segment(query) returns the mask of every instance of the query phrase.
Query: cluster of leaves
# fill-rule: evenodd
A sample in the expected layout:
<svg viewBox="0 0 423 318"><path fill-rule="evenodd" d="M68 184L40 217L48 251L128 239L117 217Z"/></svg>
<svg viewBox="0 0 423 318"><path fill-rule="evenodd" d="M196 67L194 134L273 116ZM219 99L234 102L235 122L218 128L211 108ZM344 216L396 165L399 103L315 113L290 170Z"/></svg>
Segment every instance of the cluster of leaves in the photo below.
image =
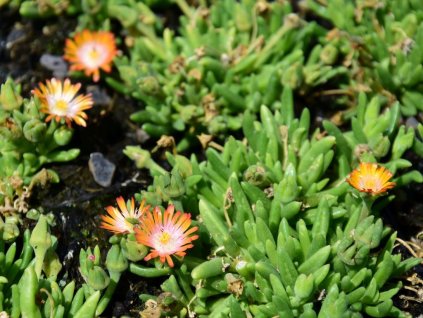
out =
<svg viewBox="0 0 423 318"><path fill-rule="evenodd" d="M145 19L154 15L149 7L161 7L170 5L168 0L148 0L140 2L131 0L109 0L103 1L81 0L45 0L41 1L33 0L0 0L0 8L5 7L18 11L22 17L32 19L42 19L49 18L53 16L61 16L65 15L74 17L78 19L78 25L82 28L97 28L105 24L109 24L110 18L122 20L124 26L131 25L131 21L139 19L144 23L147 21Z"/></svg>
<svg viewBox="0 0 423 318"><path fill-rule="evenodd" d="M400 102L402 115L413 116L423 110L421 102L423 96L421 92L423 85L423 2L414 0L406 0L399 3L395 0L377 1L342 0L324 2L313 0L308 0L303 2L304 10L309 10L332 23L334 28L328 36L328 41L338 51L343 53L342 63L350 68L348 73L349 81L343 88L352 92L363 91L388 97L390 103Z"/></svg>
<svg viewBox="0 0 423 318"><path fill-rule="evenodd" d="M365 314L375 317L404 316L392 303L392 297L400 290L401 282L390 280L419 263L419 259L401 260L401 256L392 252L396 234L382 224L382 220L373 215L379 210L371 205L373 201L350 190L345 178L358 161L384 161L399 176L394 180L399 186L413 181L422 182L423 176L415 170L401 174L399 170L412 165L402 157L405 151L413 146L414 131L392 124L392 131L388 127L400 109L386 111L381 122L380 105L373 100L367 105L364 94L355 123L363 129L341 132L330 122L323 123L331 135L327 136L318 129L309 138L310 118L308 110L304 109L299 120L293 116L293 104L290 90L283 92L282 109L273 115L265 105L260 108L261 121L255 121L252 114L245 115L242 127L246 140L240 141L230 137L221 150L207 149L205 161L200 163L193 154L190 159L168 153L168 159L173 168L169 174L155 169L145 152L138 147L127 147L127 154L150 168L155 176L153 184L139 196L155 204L171 200L177 207L199 215L199 221L201 242L196 242L196 249L181 264L162 285L164 294L154 300L161 315L181 315L193 313L210 317L246 317L250 314L259 317L324 317L361 317ZM381 133L386 141L383 146L372 145L371 140ZM141 295L145 301L153 296Z"/></svg>
<svg viewBox="0 0 423 318"><path fill-rule="evenodd" d="M383 224L377 213L395 196L379 198L358 194L344 179L359 162L381 163L396 175L394 181L399 186L423 181L423 177L404 156L411 149L423 156L423 144L414 129L399 125L403 116L413 116L422 110L420 102L423 76L421 46L423 42L422 4L416 0L373 2L349 0L320 1L306 0L302 5L332 23L336 29L330 30L314 22L303 20L287 1L223 0L194 7L181 0L175 0L182 12L177 29L164 28L161 19L144 3L131 0L44 2L11 0L10 5L20 6L22 16L37 17L66 13L79 15L79 28L110 27L109 18L118 20L124 29L129 54L114 59L121 81L108 76L105 81L113 88L143 102L144 108L131 116L152 138L167 135L178 137L177 151L191 148L200 134L218 136L225 144L210 143L202 163L194 154L189 157L167 153L172 170L167 172L153 161L149 151L129 145L124 152L141 168L148 168L154 177L153 184L137 196L156 207L170 201L179 211L188 211L196 217L200 237L190 255L177 261L173 269L156 260L154 266L138 264L147 255L147 247L137 242L133 233L112 236L104 267L98 246L80 252L80 271L85 283L75 292L75 281L61 289L55 280L60 269L54 250L58 241L50 234L45 216L41 216L31 236L26 231L21 256L15 260L16 245L3 242L14 238L17 221L10 217L0 224L0 277L0 307L15 316L98 316L106 309L124 270L144 277L170 276L162 285L162 295L139 295L147 306L142 315L224 317L363 317L407 316L393 305L392 298L402 286L397 277L422 261L418 259L403 259L392 251L397 234ZM3 205L25 195L23 185L29 187L41 177L58 180L54 172L40 169L44 163L72 160L79 150L56 150L70 141L72 130L55 122L44 124L37 100L22 100L18 85L8 80L2 87L0 95L0 132L4 137L0 143L1 187ZM351 125L342 131L331 121L323 121L323 129L309 130L313 120L305 107L298 119L294 114L293 92L304 95L321 90L323 84L336 83L340 85L329 91L346 93L356 103L347 118ZM227 135L236 130L245 137L241 141ZM420 123L416 129L423 138L423 127Z"/></svg>
<svg viewBox="0 0 423 318"><path fill-rule="evenodd" d="M100 298L101 294L100 290L94 290L85 283L76 290L76 282L73 280L64 286L59 285L57 278L62 266L60 261L55 251L59 243L56 237L50 233L49 224L52 219L40 214L37 224L32 231L27 229L22 237L13 243L7 242L0 236L0 313L12 318L23 317L91 317L95 315L100 315L105 308L110 298L106 293ZM85 251L80 251L83 256ZM89 250L90 256L94 255ZM81 266L86 263L81 261ZM20 252L18 246L22 246Z"/></svg>
<svg viewBox="0 0 423 318"><path fill-rule="evenodd" d="M28 211L27 200L33 186L39 184L43 185L48 182L58 182L58 176L53 170L41 168L45 164L53 162L65 162L74 159L79 153L79 149L71 149L65 150L60 148L69 144L74 131L69 127L53 121L48 124L44 122L45 115L40 111L41 107L38 100L33 98L27 99L22 98L19 85L9 79L1 85L0 96L0 164L1 168L0 175L0 203L2 215L13 215L17 212L24 212Z"/></svg>
<svg viewBox="0 0 423 318"><path fill-rule="evenodd" d="M142 124L142 128L153 137L183 134L176 149L183 150L196 144L196 136L202 133L219 136L241 129L242 115L246 110L257 114L262 103L273 109L279 109L281 88L285 86L307 93L312 89L345 72L345 66L332 67L326 48L314 44L326 31L316 23L301 20L288 2L259 2L246 0L241 2L233 1L218 1L209 6L190 7L183 1L176 1L183 11L176 31L166 27L159 36L154 27L158 18L153 15L150 24L139 27L140 21L134 19L133 24L125 17L124 26L131 31L125 42L129 45L129 55L114 60L124 85L108 79L110 85L144 102L144 109L131 115L131 119Z"/></svg>

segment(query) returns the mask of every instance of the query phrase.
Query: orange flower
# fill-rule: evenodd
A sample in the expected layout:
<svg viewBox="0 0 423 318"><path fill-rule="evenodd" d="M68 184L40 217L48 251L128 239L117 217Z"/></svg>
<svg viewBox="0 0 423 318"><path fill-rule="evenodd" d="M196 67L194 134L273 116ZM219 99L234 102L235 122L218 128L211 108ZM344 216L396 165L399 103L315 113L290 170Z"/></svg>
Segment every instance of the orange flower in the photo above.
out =
<svg viewBox="0 0 423 318"><path fill-rule="evenodd" d="M112 206L109 206L105 208L109 215L102 215L101 217L103 221L100 226L100 227L108 230L116 234L133 232L134 225L139 223L139 219L144 212L149 211L150 206L144 207L144 201L141 202L139 209L135 209L134 199L132 197L130 205L129 210L122 196L121 196L116 199L119 209Z"/></svg>
<svg viewBox="0 0 423 318"><path fill-rule="evenodd" d="M117 52L114 35L110 32L104 31L92 32L88 30L84 30L75 34L74 39L67 39L65 45L65 51L64 58L71 63L70 70L84 71L85 75L89 76L93 75L93 79L96 83L100 78L100 69L110 73L111 69L111 63Z"/></svg>
<svg viewBox="0 0 423 318"><path fill-rule="evenodd" d="M387 191L395 186L395 182L388 182L392 177L392 173L385 168L375 163L360 163L359 167L351 172L346 181L352 186L361 192L365 192L373 195L377 195Z"/></svg>
<svg viewBox="0 0 423 318"><path fill-rule="evenodd" d="M39 83L39 88L34 89L32 93L40 99L41 105L41 111L48 114L46 121L47 122L54 118L58 122L64 117L69 127L72 120L77 124L86 127L87 114L83 111L92 108L93 102L90 95L80 95L75 97L82 84L79 83L73 86L68 78L63 83L53 78L51 81L47 80L46 85Z"/></svg>
<svg viewBox="0 0 423 318"><path fill-rule="evenodd" d="M143 259L147 261L153 258L159 257L161 263L167 262L171 268L175 265L170 255L176 255L182 257L186 254L185 251L194 245L190 243L197 239L199 235L190 235L199 229L196 227L189 228L191 224L191 218L190 214L177 211L174 215L174 206L170 204L163 214L157 206L152 212L148 211L140 220L140 225L134 228L137 241L142 244L153 248L153 250Z"/></svg>

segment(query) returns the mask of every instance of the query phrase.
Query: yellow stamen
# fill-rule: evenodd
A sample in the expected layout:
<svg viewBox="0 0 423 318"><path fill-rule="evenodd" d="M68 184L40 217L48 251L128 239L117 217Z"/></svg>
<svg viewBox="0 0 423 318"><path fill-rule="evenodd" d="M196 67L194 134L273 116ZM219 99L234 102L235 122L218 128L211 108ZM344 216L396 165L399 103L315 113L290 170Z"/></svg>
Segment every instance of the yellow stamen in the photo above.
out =
<svg viewBox="0 0 423 318"><path fill-rule="evenodd" d="M362 180L359 182L360 186L364 189L380 189L381 187L380 181L377 176L364 176Z"/></svg>
<svg viewBox="0 0 423 318"><path fill-rule="evenodd" d="M89 56L91 60L95 61L99 58L100 54L94 47L89 53Z"/></svg>
<svg viewBox="0 0 423 318"><path fill-rule="evenodd" d="M65 111L68 109L68 104L67 102L63 100L60 100L56 102L55 106L58 110Z"/></svg>
<svg viewBox="0 0 423 318"><path fill-rule="evenodd" d="M169 234L170 233L164 232L163 232L159 239L162 244L167 244L169 241L171 237Z"/></svg>

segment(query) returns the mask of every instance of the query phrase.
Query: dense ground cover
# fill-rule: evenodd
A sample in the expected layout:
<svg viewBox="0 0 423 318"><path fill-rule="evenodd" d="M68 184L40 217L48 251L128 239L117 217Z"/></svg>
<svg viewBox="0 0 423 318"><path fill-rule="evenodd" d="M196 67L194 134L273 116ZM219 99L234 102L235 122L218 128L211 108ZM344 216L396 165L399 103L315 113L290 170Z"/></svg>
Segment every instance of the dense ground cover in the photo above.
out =
<svg viewBox="0 0 423 318"><path fill-rule="evenodd" d="M103 315L137 314L188 315L236 315L244 311L256 316L289 315L341 315L345 310L349 315L400 316L389 300L402 310L420 314L419 275L409 282L406 278L422 272L418 260L402 262L394 254L401 252L404 258L412 255L403 245L412 246L417 256L421 256L421 241L415 238L421 230L421 165L417 124L421 119L421 111L413 109L419 86L418 76L401 87L402 79L397 82L398 105L391 93L375 97L367 89L380 88L375 75L358 68L352 52L339 50L333 57L334 47L352 45L330 40L327 30L323 9L301 17L292 14L290 5L260 2L264 7L255 7L248 1L238 4L226 1L207 9L183 6L153 9L140 5L136 7L142 19L132 21L125 13L134 3L124 1L108 11L100 8L92 19L82 11L79 20L66 14L35 20L22 18L14 8L2 8L0 48L0 83L9 76L22 85L22 97L31 98L31 90L60 70L60 64L39 63L43 53L62 55L64 43L76 27L109 28L102 21L108 13L122 53L115 61L114 77L102 73L100 83L78 74L70 74L83 83L83 92L93 92L95 107L90 110L87 128L73 125L73 136L65 149L80 149L79 156L66 163L47 163L46 167L56 172L61 181L35 189L27 207L54 213L56 224L49 230L57 238L56 257L63 266L57 273L44 267L33 296L45 316L50 305L39 291L42 286L53 294L56 275L61 288L74 278L78 289L82 284L86 303L100 301L111 300ZM104 206L115 205L115 197L131 198L134 194L151 205L166 208L171 202L178 210L190 212L200 237L184 261L177 258L173 269L166 263L143 263L145 253L137 246L135 256L127 251L131 235L111 237L100 227ZM344 180L360 161L382 163L393 173L397 187L371 205L366 198L351 188ZM102 187L95 182L88 166L90 154L100 152L117 166L111 186ZM95 279L84 271L84 257L77 259L81 248L88 249L85 257L94 256ZM399 272L414 266L401 280L416 291L398 288ZM257 12L257 30L250 24L248 14L253 7ZM27 228L32 229L36 222L22 218L21 233ZM331 23L356 37L354 27ZM394 248L395 238L385 224L397 232L402 244ZM209 149L203 150L196 136L203 134ZM109 288L115 283L129 291L124 294ZM367 96L350 89L365 84ZM108 249L118 260L104 263ZM363 231L371 228L366 235L353 237L351 231ZM419 26L421 12L414 17L405 16ZM164 143L155 143L163 135L173 138ZM7 299L2 308L16 310ZM102 256L93 251L97 243L103 251ZM175 22L182 11L186 16L176 26ZM64 313L69 313L69 304L63 303ZM207 51L209 41L214 41L213 50ZM337 99L334 93L349 92ZM163 30L168 25L175 35ZM369 77L357 77L360 70ZM312 268L309 259L319 264ZM261 263L256 269L250 263ZM366 241L372 250L365 250Z"/></svg>

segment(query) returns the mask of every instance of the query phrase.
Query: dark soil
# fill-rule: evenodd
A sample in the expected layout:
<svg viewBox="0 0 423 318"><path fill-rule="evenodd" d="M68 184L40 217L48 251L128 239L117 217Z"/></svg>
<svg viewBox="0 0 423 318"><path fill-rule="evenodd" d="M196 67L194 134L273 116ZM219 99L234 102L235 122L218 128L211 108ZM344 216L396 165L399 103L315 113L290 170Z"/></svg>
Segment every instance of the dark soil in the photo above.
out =
<svg viewBox="0 0 423 318"><path fill-rule="evenodd" d="M140 171L122 152L125 146L140 144L137 128L128 118L138 107L135 102L108 89L105 84L101 83L90 88L99 93L104 101L89 111L89 120L87 128L75 127L75 134L71 146L81 149L80 157L70 163L50 165L58 173L62 182L35 191L31 203L35 206L42 206L45 212L54 212L57 224L52 230L59 240L60 244L57 251L63 263L63 276L66 280L75 279L82 284L78 269L79 261L78 257L80 248L97 245L106 246L109 235L99 228L100 216L105 206L114 205L116 196L129 197L145 188L151 180L146 171ZM37 83L53 77L51 72L43 68L39 62L41 55L47 53L61 55L64 41L68 34L74 30L77 21L60 17L39 21L25 21L15 12L2 9L0 15L0 83L4 82L8 76L23 84L22 93L27 96ZM398 231L398 236L405 240L409 240L423 229L423 206L420 197L423 192L423 186L414 184L396 191L397 200L384 209L383 215L384 221ZM104 316L138 315L142 304L137 295L143 293L158 294L160 281L142 279L128 272L121 278L118 289L123 292L117 293ZM96 184L88 168L89 155L94 152L100 152L117 166L112 185L106 188ZM395 305L416 317L423 312L423 304L416 301L404 301L398 294L395 299ZM333 110L324 113L319 106L318 118L330 118L333 114ZM415 158L410 158L418 169L423 173L423 163ZM423 278L423 266L420 265L412 271ZM397 247L407 258L411 254L403 247ZM401 293L407 296L417 296L403 289ZM143 146L151 149L152 145L147 144Z"/></svg>

